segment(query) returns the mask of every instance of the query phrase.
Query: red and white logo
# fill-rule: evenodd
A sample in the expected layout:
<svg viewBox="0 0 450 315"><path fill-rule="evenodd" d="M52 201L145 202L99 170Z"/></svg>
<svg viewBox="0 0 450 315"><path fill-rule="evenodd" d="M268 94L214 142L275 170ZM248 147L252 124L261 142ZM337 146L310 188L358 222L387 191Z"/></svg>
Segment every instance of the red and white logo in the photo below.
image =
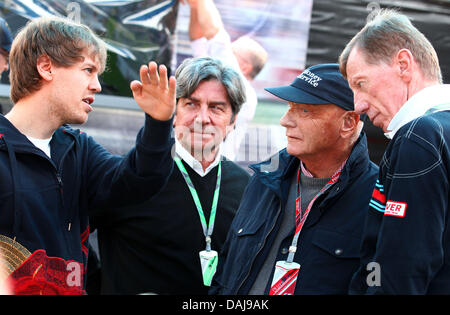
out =
<svg viewBox="0 0 450 315"><path fill-rule="evenodd" d="M404 217L405 215L406 210L407 206L407 203L392 201L388 200L386 204L386 207L384 215L388 215L398 217Z"/></svg>

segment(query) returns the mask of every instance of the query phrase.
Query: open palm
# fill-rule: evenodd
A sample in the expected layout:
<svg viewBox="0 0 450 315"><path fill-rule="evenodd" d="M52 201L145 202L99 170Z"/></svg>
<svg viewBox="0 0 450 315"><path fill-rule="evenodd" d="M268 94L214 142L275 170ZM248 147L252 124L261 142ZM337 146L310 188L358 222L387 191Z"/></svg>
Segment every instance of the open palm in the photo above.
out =
<svg viewBox="0 0 450 315"><path fill-rule="evenodd" d="M165 121L170 119L175 111L176 99L175 93L176 89L176 79L172 76L168 79L167 72L167 68L163 65L159 65L159 74L158 71L158 65L152 61L147 65L142 65L140 69L140 81L135 80L131 82L130 86L134 98L143 111L156 120Z"/></svg>

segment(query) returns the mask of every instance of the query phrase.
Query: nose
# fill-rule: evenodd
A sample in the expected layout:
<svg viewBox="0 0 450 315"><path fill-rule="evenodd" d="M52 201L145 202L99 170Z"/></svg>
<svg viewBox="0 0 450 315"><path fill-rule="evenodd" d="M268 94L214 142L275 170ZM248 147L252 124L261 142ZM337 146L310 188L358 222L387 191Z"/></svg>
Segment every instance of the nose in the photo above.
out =
<svg viewBox="0 0 450 315"><path fill-rule="evenodd" d="M366 113L368 111L369 107L369 106L368 102L364 101L359 101L354 103L355 112L360 115Z"/></svg>
<svg viewBox="0 0 450 315"><path fill-rule="evenodd" d="M280 121L280 125L286 128L291 127L295 127L295 125L293 121L290 116L291 115L289 110L281 117Z"/></svg>
<svg viewBox="0 0 450 315"><path fill-rule="evenodd" d="M357 114L363 114L367 112L369 108L369 103L360 96L359 95L355 93L354 96L354 109Z"/></svg>
<svg viewBox="0 0 450 315"><path fill-rule="evenodd" d="M89 86L90 90L94 91L94 93L98 93L102 91L101 85L99 81L98 75L95 75L91 81Z"/></svg>
<svg viewBox="0 0 450 315"><path fill-rule="evenodd" d="M204 125L210 123L210 118L208 105L206 104L201 104L201 106L200 106L195 119L195 123Z"/></svg>

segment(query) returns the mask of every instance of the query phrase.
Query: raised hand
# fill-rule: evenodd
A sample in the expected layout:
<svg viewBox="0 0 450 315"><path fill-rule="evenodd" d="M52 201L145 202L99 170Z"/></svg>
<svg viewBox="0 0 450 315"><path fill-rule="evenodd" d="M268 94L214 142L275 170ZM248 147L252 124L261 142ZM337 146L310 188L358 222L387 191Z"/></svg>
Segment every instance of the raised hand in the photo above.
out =
<svg viewBox="0 0 450 315"><path fill-rule="evenodd" d="M169 120L172 117L175 110L176 100L176 81L174 77L167 78L167 68L163 65L159 65L159 74L158 71L158 65L153 60L147 65L142 65L140 69L140 81L135 80L130 83L130 87L132 91L133 96L137 103L142 109L146 113L156 120L165 121Z"/></svg>
<svg viewBox="0 0 450 315"><path fill-rule="evenodd" d="M199 0L181 0L179 1L183 4L188 4L190 6L195 8L197 5L197 1Z"/></svg>

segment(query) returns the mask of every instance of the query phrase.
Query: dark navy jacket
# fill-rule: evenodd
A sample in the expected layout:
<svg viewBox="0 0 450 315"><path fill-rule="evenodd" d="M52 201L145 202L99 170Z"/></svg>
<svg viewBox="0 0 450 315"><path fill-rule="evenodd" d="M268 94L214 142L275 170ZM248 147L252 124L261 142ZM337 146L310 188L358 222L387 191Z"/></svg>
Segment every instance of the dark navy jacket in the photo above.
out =
<svg viewBox="0 0 450 315"><path fill-rule="evenodd" d="M380 163L380 171L367 214L363 237L360 268L352 280L350 294L406 294L410 295L425 294L450 294L450 217L449 213L450 193L450 111L447 110L424 115L411 121L400 128L390 142ZM371 263L377 263L371 268L366 268Z"/></svg>
<svg viewBox="0 0 450 315"><path fill-rule="evenodd" d="M351 277L359 265L359 252L363 223L379 168L369 160L366 137L361 135L346 163L337 182L321 196L315 202L300 235L294 260L301 265L295 294L347 294ZM283 150L278 153L278 168L274 171L268 171L270 160L251 167L255 172L245 192L240 206L228 234L226 243L219 259L219 266L210 293L215 294L248 294L270 250L280 225L288 194L291 179L297 172L300 160ZM285 239L278 250L277 260L285 260L294 234L293 229L291 235ZM274 269L265 292L268 293Z"/></svg>
<svg viewBox="0 0 450 315"><path fill-rule="evenodd" d="M172 120L165 122L157 121L146 115L145 124L138 134L135 147L124 157L112 155L87 135L66 125L56 130L50 143L52 159L48 158L46 154L36 147L2 115L0 117L0 234L19 243L32 253L38 250L45 250L46 257L56 257L65 261L74 261L82 264L83 268L87 268L87 244L89 232L88 215L92 214L90 209L99 209L107 212L109 207L141 201L156 193L163 187L173 168L173 162L170 152L173 141L171 137Z"/></svg>

